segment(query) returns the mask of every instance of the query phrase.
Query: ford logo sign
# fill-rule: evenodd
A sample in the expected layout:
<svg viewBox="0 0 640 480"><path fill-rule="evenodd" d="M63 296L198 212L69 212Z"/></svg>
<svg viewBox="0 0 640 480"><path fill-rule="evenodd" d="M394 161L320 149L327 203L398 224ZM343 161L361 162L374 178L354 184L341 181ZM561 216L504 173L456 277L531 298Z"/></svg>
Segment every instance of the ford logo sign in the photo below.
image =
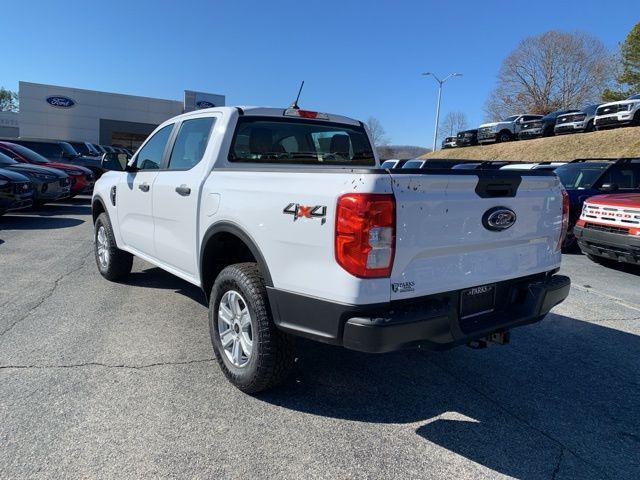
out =
<svg viewBox="0 0 640 480"><path fill-rule="evenodd" d="M482 218L483 226L487 229L493 231L501 231L510 228L516 221L516 216L515 212L508 208L504 207L494 207L485 212Z"/></svg>
<svg viewBox="0 0 640 480"><path fill-rule="evenodd" d="M198 101L196 104L197 107L201 109L208 108L212 108L216 106L212 103L211 102L202 100L203 101Z"/></svg>
<svg viewBox="0 0 640 480"><path fill-rule="evenodd" d="M58 108L70 108L74 106L76 102L70 98L62 96L50 96L46 98L46 102L52 106Z"/></svg>

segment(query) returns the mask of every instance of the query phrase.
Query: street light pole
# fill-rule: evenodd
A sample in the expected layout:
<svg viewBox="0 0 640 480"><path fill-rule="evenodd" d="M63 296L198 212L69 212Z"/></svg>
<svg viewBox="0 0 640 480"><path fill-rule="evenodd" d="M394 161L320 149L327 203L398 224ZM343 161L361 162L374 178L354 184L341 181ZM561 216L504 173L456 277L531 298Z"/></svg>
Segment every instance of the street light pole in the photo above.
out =
<svg viewBox="0 0 640 480"><path fill-rule="evenodd" d="M454 73L450 74L442 80L437 77L434 73L430 72L426 72L421 75L426 76L432 76L438 84L438 91L436 113L432 151L436 152L437 142L437 137L438 131L441 100L442 86L448 79L453 77L462 76L462 73Z"/></svg>

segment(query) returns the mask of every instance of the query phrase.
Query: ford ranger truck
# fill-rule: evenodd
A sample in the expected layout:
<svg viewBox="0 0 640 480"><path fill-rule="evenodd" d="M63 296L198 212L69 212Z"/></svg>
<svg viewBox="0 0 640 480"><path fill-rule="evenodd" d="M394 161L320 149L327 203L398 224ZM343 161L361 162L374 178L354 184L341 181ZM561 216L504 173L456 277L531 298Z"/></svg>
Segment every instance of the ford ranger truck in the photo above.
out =
<svg viewBox="0 0 640 480"><path fill-rule="evenodd" d="M574 232L581 251L594 261L610 260L618 262L640 265L640 194L607 194L594 196L585 201L581 215L574 228Z"/></svg>
<svg viewBox="0 0 640 480"><path fill-rule="evenodd" d="M203 289L209 301L209 329L215 357L226 377L243 392L256 393L282 382L295 364L294 337L299 336L372 354L413 347L444 349L463 344L483 346L490 341L505 342L511 328L539 321L569 294L570 280L557 274L568 216L568 199L557 177L545 171L381 169L364 123L342 116L292 108L218 107L183 114L161 124L129 160L125 154L104 154L101 165L109 171L97 181L92 199L97 270L108 280L126 280L135 255Z"/></svg>

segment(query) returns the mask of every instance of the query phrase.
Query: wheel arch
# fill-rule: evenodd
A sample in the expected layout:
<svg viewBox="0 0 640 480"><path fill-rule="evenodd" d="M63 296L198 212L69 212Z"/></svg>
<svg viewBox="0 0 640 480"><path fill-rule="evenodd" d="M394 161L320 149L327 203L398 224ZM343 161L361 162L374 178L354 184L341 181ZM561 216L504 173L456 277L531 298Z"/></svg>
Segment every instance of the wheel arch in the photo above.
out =
<svg viewBox="0 0 640 480"><path fill-rule="evenodd" d="M105 204L101 197L96 195L92 200L92 204L91 204L93 223L95 223L98 217L102 213L106 213L108 216L108 212Z"/></svg>
<svg viewBox="0 0 640 480"><path fill-rule="evenodd" d="M199 270L201 286L208 300L215 279L220 271L225 267L231 264L247 261L255 261L267 287L273 287L273 282L267 264L261 251L254 239L240 226L232 222L226 221L221 221L210 226L204 234L200 249L199 260Z"/></svg>

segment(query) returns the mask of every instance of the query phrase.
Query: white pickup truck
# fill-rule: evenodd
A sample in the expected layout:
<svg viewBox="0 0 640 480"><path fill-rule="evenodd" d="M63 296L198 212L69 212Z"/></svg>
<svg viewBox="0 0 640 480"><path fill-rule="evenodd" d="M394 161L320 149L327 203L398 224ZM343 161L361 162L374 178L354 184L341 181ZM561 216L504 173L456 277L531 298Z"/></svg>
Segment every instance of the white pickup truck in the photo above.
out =
<svg viewBox="0 0 640 480"><path fill-rule="evenodd" d="M341 116L296 109L221 107L183 114L160 124L130 160L123 155L105 154L102 164L107 171L95 185L92 206L95 229L95 256L99 271L106 279L127 281L133 254L203 289L208 298L211 341L218 363L229 380L244 392L256 393L285 379L294 362L294 336L300 336L365 352L384 352L410 347L443 349L462 344L484 346L489 342L505 343L510 328L540 320L568 295L570 279L556 274L560 264L560 250L568 219L567 194L551 171L523 171L424 169L381 169L363 122Z"/></svg>

